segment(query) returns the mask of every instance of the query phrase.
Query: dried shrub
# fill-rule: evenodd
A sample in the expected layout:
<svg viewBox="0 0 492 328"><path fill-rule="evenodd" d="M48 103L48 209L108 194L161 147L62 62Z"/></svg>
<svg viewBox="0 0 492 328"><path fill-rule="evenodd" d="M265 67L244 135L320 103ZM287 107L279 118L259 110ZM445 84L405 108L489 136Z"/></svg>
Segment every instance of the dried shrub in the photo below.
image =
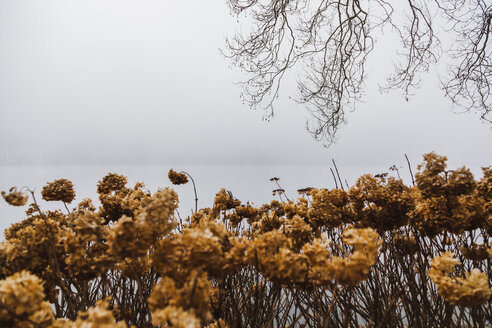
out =
<svg viewBox="0 0 492 328"><path fill-rule="evenodd" d="M97 184L101 207L97 208L87 198L71 211L43 211L35 201L26 211L27 218L5 229L5 240L0 243L0 325L7 327L275 327L283 326L336 327L367 325L400 327L407 326L486 326L492 323L490 249L492 171L485 167L483 179L476 181L467 169L447 170L445 157L432 153L425 155L417 177L417 185L410 187L391 177L363 175L348 191L308 188L295 200L275 201L259 206L244 204L224 188L217 193L211 208L202 208L183 220L177 216L178 195L167 187L152 193L138 183L132 188L127 187L127 178L111 172ZM75 195L66 179L51 182L43 191L46 199L67 201ZM1 193L7 201L15 205L26 201L24 196L12 188L9 194Z"/></svg>

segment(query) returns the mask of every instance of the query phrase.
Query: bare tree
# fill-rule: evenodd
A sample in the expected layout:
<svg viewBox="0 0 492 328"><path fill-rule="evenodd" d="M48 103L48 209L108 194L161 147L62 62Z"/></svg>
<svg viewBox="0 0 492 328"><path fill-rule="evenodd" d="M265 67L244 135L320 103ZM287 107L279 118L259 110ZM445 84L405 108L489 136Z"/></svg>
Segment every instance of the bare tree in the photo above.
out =
<svg viewBox="0 0 492 328"><path fill-rule="evenodd" d="M488 0L402 0L398 2L383 0L227 0L232 12L240 17L244 15L252 21L251 31L244 33L237 33L227 40L225 55L250 76L243 84L243 97L252 106L264 106L267 110L267 118L274 115L273 103L278 96L281 82L286 72L297 66L303 69L298 78L298 102L305 104L312 115L312 119L308 121L308 129L316 138L328 145L332 143L340 125L345 122L344 114L348 106L354 106L360 96L366 76L365 69L368 56L374 49L376 36L389 27L401 40L401 51L394 71L382 88L387 90L397 88L402 89L407 97L419 84L419 76L444 58L448 60L448 76L442 78L442 86L445 94L455 104L467 110L478 111L485 121L491 109L492 50L491 37L492 3ZM453 40L447 45L442 43L437 36L446 33L446 39ZM433 25L433 21L440 21L437 27Z"/></svg>

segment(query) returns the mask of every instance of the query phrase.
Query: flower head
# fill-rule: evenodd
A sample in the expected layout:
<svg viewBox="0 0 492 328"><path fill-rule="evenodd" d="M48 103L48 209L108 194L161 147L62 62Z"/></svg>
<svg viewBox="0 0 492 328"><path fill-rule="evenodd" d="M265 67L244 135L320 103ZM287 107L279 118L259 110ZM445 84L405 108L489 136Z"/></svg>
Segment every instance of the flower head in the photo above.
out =
<svg viewBox="0 0 492 328"><path fill-rule="evenodd" d="M19 191L18 192L16 187L11 187L8 194L4 191L1 192L2 197L4 198L6 202L13 206L22 206L26 204L28 200L28 196Z"/></svg>
<svg viewBox="0 0 492 328"><path fill-rule="evenodd" d="M177 185L185 184L188 182L188 178L185 173L177 172L172 169L170 169L168 175L168 177L172 184Z"/></svg>
<svg viewBox="0 0 492 328"><path fill-rule="evenodd" d="M43 188L41 192L43 199L47 201L61 201L65 203L71 203L75 198L75 193L72 182L66 179L59 179L49 183L45 186Z"/></svg>
<svg viewBox="0 0 492 328"><path fill-rule="evenodd" d="M444 252L440 255L431 260L431 267L428 274L433 283L437 284L439 295L452 304L464 306L470 306L486 304L491 296L492 292L489 287L487 275L475 268L463 278L450 276L455 266L461 264L458 260L454 258L454 253Z"/></svg>

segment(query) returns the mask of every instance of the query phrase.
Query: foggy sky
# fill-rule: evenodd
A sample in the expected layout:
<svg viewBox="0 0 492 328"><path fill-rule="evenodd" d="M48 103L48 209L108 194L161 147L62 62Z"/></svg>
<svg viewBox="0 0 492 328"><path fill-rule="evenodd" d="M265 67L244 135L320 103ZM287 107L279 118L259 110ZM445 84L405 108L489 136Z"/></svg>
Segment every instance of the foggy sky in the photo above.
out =
<svg viewBox="0 0 492 328"><path fill-rule="evenodd" d="M191 1L51 0L36 1L0 0L0 164L39 163L71 164L166 163L211 165L266 164L308 165L327 164L335 157L342 165L375 165L400 161L404 152L419 163L422 154L433 150L449 157L450 165L485 166L492 164L492 129L479 121L477 114L454 114L439 87L438 79L432 75L426 77L420 90L407 102L399 92L380 95L377 84L387 72L389 54L384 51L372 56L363 101L347 116L348 124L341 129L337 143L326 150L305 131L306 110L288 99L295 91L295 76L288 77L281 90L281 97L275 106L277 114L271 122L262 121L263 111L250 109L239 97L240 89L235 83L243 77L219 52L225 38L239 28L235 17L230 16L225 1Z"/></svg>

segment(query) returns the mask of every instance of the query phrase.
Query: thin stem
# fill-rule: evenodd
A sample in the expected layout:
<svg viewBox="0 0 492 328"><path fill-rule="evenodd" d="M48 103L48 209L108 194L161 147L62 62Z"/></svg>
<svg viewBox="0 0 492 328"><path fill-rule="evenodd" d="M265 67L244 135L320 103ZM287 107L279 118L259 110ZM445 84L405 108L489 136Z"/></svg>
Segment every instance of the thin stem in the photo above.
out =
<svg viewBox="0 0 492 328"><path fill-rule="evenodd" d="M342 181L340 177L338 169L334 160L333 158L332 161L334 165L336 171L340 184L342 190L344 190Z"/></svg>
<svg viewBox="0 0 492 328"><path fill-rule="evenodd" d="M198 203L198 199L197 195L196 186L194 180L190 174L184 171L179 172L182 173L183 173L187 175L191 180L193 185L195 197L195 214L197 211Z"/></svg>
<svg viewBox="0 0 492 328"><path fill-rule="evenodd" d="M330 168L330 170L332 174L333 178L335 182L336 189L338 189L338 185L334 172L332 168Z"/></svg>
<svg viewBox="0 0 492 328"><path fill-rule="evenodd" d="M69 209L68 208L67 204L64 202L63 203L69 215L71 213Z"/></svg>
<svg viewBox="0 0 492 328"><path fill-rule="evenodd" d="M407 155L405 154L404 154L407 161L408 165L412 180L413 186L415 186L415 182L411 167L410 162Z"/></svg>
<svg viewBox="0 0 492 328"><path fill-rule="evenodd" d="M283 191L280 193L283 193L287 200L287 201L291 201L290 200L286 194L284 189L279 185L278 180L275 180L275 182L279 188L280 189Z"/></svg>

